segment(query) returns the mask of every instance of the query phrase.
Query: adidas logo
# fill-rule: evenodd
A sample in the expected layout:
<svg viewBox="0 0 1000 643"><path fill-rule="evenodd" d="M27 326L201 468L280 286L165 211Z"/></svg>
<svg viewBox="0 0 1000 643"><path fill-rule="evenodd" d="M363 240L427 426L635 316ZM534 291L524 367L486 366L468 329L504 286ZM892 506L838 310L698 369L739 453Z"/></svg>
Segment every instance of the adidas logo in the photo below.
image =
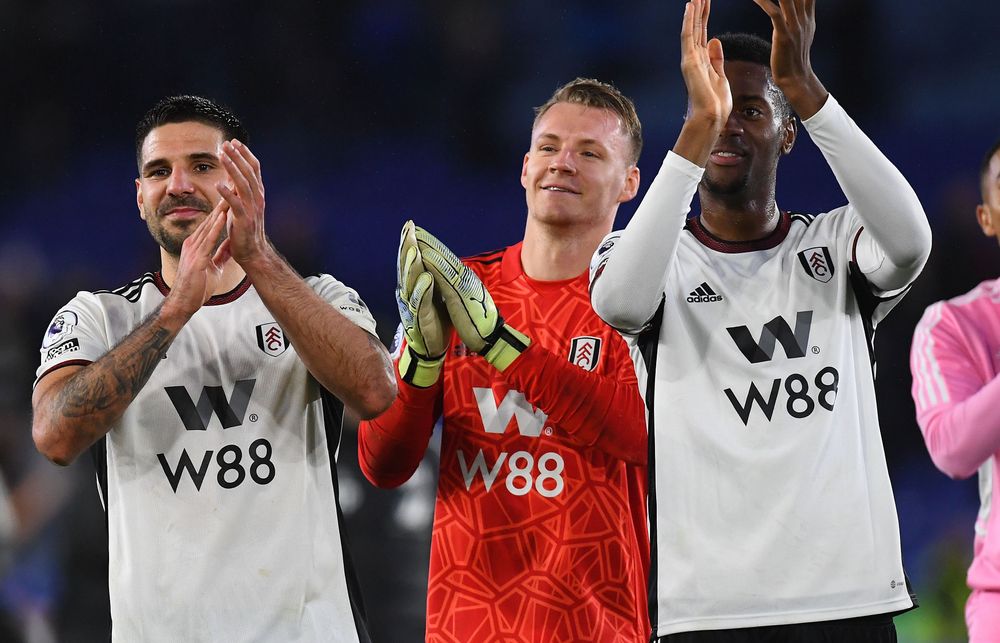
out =
<svg viewBox="0 0 1000 643"><path fill-rule="evenodd" d="M716 293L713 290L705 281L700 286L690 293L687 298L687 302L692 303L702 303L722 301L724 297Z"/></svg>

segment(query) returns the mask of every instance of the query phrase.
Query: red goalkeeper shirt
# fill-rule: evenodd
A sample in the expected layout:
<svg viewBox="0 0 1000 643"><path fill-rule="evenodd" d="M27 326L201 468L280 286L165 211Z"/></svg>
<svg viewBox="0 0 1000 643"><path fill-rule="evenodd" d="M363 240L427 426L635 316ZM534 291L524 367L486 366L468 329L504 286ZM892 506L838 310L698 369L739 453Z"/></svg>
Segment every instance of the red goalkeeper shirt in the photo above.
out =
<svg viewBox="0 0 1000 643"><path fill-rule="evenodd" d="M563 282L537 282L522 273L521 244L464 260L482 279L508 324L530 336L533 344L502 374L453 337L438 384L423 390L398 381L400 392L395 404L380 417L360 424L359 461L366 476L377 486L393 487L407 480L421 461L437 418L443 415L440 469L430 557L426 641L456 643L587 641L636 643L650 637L645 597L649 552L645 510L647 445L644 407L627 345L590 307L587 273Z"/></svg>

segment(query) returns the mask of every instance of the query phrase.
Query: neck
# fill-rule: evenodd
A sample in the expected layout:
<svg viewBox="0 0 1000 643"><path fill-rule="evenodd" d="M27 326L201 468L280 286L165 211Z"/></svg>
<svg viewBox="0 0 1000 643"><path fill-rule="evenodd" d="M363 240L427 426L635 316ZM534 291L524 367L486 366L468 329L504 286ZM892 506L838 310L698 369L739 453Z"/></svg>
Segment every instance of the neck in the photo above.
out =
<svg viewBox="0 0 1000 643"><path fill-rule="evenodd" d="M611 231L613 216L598 225L591 223L579 226L553 226L540 223L529 215L521 252L521 261L523 270L528 277L541 281L556 281L576 278L588 269L593 255L603 237Z"/></svg>
<svg viewBox="0 0 1000 643"><path fill-rule="evenodd" d="M758 198L748 197L744 194L716 195L701 187L698 193L702 207L701 214L701 223L712 235L725 241L741 242L758 240L766 237L774 231L780 219L773 189Z"/></svg>
<svg viewBox="0 0 1000 643"><path fill-rule="evenodd" d="M234 289L245 278L245 272L232 258L224 264L222 277L218 282L212 296L224 294ZM177 276L179 257L171 255L161 248L161 276L164 282L168 287L172 288Z"/></svg>

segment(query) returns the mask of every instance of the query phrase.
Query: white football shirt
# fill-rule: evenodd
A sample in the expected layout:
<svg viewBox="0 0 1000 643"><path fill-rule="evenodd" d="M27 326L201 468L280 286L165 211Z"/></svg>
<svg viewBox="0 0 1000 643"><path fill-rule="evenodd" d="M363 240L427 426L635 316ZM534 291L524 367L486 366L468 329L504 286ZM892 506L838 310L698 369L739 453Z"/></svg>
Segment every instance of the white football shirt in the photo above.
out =
<svg viewBox="0 0 1000 643"><path fill-rule="evenodd" d="M181 330L139 394L110 432L92 448L108 524L110 565L109 579L114 642L314 641L368 642L358 588L342 536L335 463L344 406L314 380L247 279L233 291L210 299ZM147 274L116 291L81 292L57 313L44 338L38 377L60 366L95 362L145 320L169 292L158 274ZM375 334L375 322L358 294L327 274L305 280L319 295L365 331Z"/></svg>
<svg viewBox="0 0 1000 643"><path fill-rule="evenodd" d="M804 123L829 162L851 204L819 216L781 213L772 235L754 242L734 243L712 238L697 218L684 220L703 171L671 152L625 232L608 236L596 252L591 273L594 310L624 333L631 346L639 383L647 402L650 442L651 617L656 637L678 632L753 627L823 621L902 611L914 606L902 565L897 518L880 435L874 383L873 331L919 272L929 250L929 231L920 203L904 179L830 97L821 111Z"/></svg>

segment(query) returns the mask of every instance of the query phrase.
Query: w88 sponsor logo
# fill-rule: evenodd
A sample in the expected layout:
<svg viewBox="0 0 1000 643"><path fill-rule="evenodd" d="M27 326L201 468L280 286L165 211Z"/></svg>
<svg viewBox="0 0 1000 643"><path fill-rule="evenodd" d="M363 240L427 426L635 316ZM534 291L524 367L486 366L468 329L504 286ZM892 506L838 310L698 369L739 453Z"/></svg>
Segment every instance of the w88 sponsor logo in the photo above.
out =
<svg viewBox="0 0 1000 643"><path fill-rule="evenodd" d="M553 452L544 453L536 460L532 454L522 450L509 455L505 452L501 452L493 464L488 466L484 452L480 449L470 464L462 450L457 450L456 454L458 462L467 490L471 490L477 475L481 477L487 493L489 492L506 462L508 472L504 480L504 485L509 493L516 496L523 496L534 491L546 498L556 497L563 492L565 485L562 475L565 465L560 454Z"/></svg>

